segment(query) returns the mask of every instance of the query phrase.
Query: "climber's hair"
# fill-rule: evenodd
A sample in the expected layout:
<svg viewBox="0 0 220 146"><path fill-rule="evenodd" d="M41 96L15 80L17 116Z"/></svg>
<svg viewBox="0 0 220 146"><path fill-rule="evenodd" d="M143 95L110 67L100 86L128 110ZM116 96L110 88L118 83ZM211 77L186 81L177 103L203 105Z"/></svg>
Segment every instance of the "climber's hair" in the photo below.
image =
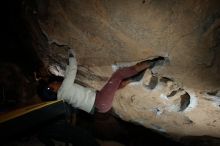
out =
<svg viewBox="0 0 220 146"><path fill-rule="evenodd" d="M37 93L40 98L44 101L56 100L57 98L57 93L53 91L49 88L50 83L57 82L62 82L64 78L59 76L57 76L51 75L53 76L50 76L46 79L42 79L38 81Z"/></svg>

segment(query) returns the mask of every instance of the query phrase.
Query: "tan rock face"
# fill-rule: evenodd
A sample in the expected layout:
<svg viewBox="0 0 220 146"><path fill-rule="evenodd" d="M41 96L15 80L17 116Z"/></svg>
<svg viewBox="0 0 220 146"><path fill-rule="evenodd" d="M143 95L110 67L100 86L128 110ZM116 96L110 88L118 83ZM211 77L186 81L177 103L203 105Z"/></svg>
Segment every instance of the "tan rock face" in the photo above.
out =
<svg viewBox="0 0 220 146"><path fill-rule="evenodd" d="M220 3L216 0L186 0L182 1L174 0L147 0L143 1L133 0L113 0L109 1L99 0L46 0L36 1L36 8L30 7L26 10L26 17L29 22L32 33L36 42L47 45L35 46L38 51L39 55L47 66L56 64L65 69L68 47L74 49L79 63L79 70L77 80L98 90L103 86L114 70L115 63L126 62L133 62L158 56L162 56L168 58L169 62L145 72L144 77L138 82L130 84L116 93L113 107L115 111L121 118L125 120L139 123L144 126L169 133L181 135L210 135L219 137L220 123L219 113L220 96L218 91L220 90L220 38Z"/></svg>

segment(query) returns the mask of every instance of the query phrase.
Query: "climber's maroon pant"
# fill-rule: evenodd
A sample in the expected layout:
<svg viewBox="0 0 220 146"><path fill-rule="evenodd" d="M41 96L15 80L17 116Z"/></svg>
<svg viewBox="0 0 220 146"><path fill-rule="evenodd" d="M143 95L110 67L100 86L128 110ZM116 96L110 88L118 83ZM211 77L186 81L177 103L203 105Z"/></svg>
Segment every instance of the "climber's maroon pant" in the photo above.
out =
<svg viewBox="0 0 220 146"><path fill-rule="evenodd" d="M135 70L134 66L130 67L127 67L120 69L117 70L111 77L105 86L98 92L97 93L95 102L95 106L98 110L98 112L104 113L110 110L111 109L113 100L115 93L119 87L120 83L125 79L131 77L136 74L139 73Z"/></svg>

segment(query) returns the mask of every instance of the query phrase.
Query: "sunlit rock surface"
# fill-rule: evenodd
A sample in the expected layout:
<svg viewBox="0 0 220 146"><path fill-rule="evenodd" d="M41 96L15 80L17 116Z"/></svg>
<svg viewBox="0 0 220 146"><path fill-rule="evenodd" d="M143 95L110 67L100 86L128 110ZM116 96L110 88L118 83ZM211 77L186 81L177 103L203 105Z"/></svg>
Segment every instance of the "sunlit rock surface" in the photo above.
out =
<svg viewBox="0 0 220 146"><path fill-rule="evenodd" d="M135 82L130 84L124 88L117 91L114 101L113 108L117 115L121 117L122 119L143 125L147 127L171 134L176 134L181 136L188 135L207 135L220 137L220 118L219 114L220 110L220 45L220 5L218 0L128 0L36 0L34 4L27 1L24 4L26 8L24 13L34 40L33 44L39 55L47 67L52 66L59 66L63 71L67 62L67 51L70 47L74 49L79 64L79 68L76 82L100 90L111 75L118 63L125 63L129 64L146 59L158 56L166 57L168 61L162 65L146 71L143 78L139 82Z"/></svg>

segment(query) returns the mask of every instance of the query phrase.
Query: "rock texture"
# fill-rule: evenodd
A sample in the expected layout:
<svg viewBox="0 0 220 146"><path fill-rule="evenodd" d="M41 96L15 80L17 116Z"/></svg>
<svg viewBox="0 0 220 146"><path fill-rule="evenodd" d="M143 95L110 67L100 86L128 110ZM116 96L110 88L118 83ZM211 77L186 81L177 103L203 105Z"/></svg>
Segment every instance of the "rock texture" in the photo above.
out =
<svg viewBox="0 0 220 146"><path fill-rule="evenodd" d="M220 109L220 14L220 4L218 0L120 0L38 0L34 2L24 1L25 8L24 13L27 20L34 40L33 43L40 57L46 66L55 65L59 66L61 70L65 69L68 48L74 48L79 65L77 78L77 82L94 88L98 90L103 86L111 75L115 68L119 67L121 62L129 64L154 57L162 56L167 58L167 62L162 65L146 71L143 78L138 82L132 83L117 92L114 101L113 109L122 119L133 122L164 132L181 136L188 135L206 135L220 137L220 119L219 115Z"/></svg>

